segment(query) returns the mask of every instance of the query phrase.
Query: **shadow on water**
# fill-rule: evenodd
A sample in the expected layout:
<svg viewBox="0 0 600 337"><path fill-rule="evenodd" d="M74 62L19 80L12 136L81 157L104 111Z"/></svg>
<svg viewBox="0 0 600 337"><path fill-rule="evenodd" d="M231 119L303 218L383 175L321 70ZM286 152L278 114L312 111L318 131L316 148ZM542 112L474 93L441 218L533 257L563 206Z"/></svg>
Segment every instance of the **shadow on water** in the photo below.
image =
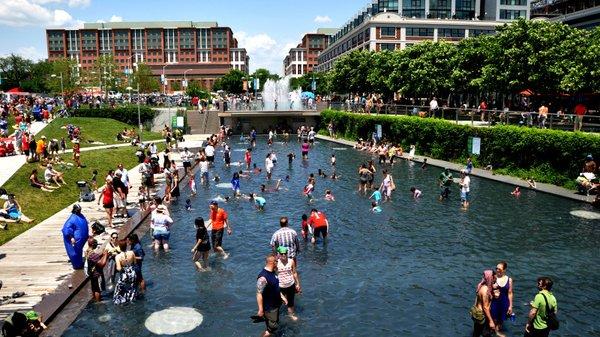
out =
<svg viewBox="0 0 600 337"><path fill-rule="evenodd" d="M590 210L588 206L532 191L524 191L519 199L510 196L511 186L476 178L472 179L473 203L468 211L459 210L459 190L454 186L449 200L439 202L436 181L440 170L431 166L424 170L418 165L401 161L390 168L397 186L393 201L382 205L383 213L371 214L369 198L356 192L358 181L355 168L371 156L354 150L334 150L341 145L320 142L310 154L308 162L301 159L299 143L276 143L273 147L279 159L273 178L291 177L280 192L266 193L267 204L265 212L257 212L249 201L235 200L221 204L229 213L235 234L224 237L224 248L232 255L226 260L210 255L211 272L198 273L192 264L190 250L194 243L193 219L198 216L207 217L209 199L232 194L230 189L217 187L215 181L198 189L198 196L192 197L193 211L185 212L183 204L189 192L182 188L182 199L170 206L175 223L171 236L171 252L152 253L149 247L143 273L149 284L146 297L128 306L116 307L108 301L89 305L67 332L65 336L152 336L143 323L151 313L173 306L194 307L204 315L203 325L181 336L257 336L265 325L251 323L248 317L256 313L255 280L269 250L269 239L278 226L279 216L288 216L292 227L299 231L301 216L314 207L324 211L331 222L331 232L327 244L301 243L302 251L298 260L303 293L297 297L297 310L301 321L293 323L282 315L282 336L470 336L471 324L467 311L474 299L474 290L483 270L491 268L501 259L509 262L509 275L514 277L516 324L507 323L507 336L521 336L530 301L536 292L535 279L543 274L554 277L562 328L552 336L599 336L600 291L596 285L600 246L599 221L581 219L568 214L573 210ZM316 173L320 167L330 176L332 170L329 161L332 153L336 153L339 182L317 177L315 201L310 204L301 194L309 173ZM241 180L242 192L258 192L266 176L251 174L251 178ZM245 167L225 168L219 159L210 177L220 176L220 183L228 183L233 172ZM263 167L267 147L262 139L252 155L259 167ZM246 145L233 142L232 161L242 161ZM424 191L422 199L412 200L409 190L412 185ZM331 189L336 198L335 203L323 200L325 189ZM296 156L290 170L286 156L292 150ZM381 180L381 166L377 166L377 183ZM148 245L151 239L145 234L143 244Z"/></svg>

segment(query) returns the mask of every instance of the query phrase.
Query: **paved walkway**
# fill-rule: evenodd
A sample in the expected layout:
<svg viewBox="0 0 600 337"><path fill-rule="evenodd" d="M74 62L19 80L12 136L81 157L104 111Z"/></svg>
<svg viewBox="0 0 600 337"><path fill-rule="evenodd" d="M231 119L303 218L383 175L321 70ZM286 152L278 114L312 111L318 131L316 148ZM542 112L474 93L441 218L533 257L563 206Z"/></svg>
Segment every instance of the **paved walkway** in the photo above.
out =
<svg viewBox="0 0 600 337"><path fill-rule="evenodd" d="M23 155L15 155L17 156L0 157L0 167L2 168L0 171L0 186L2 186L5 182L9 180L11 176L19 170L26 162L26 157ZM31 131L34 135L40 132L48 124L43 122L33 122L31 125Z"/></svg>
<svg viewBox="0 0 600 337"><path fill-rule="evenodd" d="M553 185L542 183L537 183L537 191L546 193L566 198L573 200L591 203L594 200L595 196L587 196L578 194L574 191ZM480 177L500 182L514 186L519 186L523 188L530 188L527 182L521 179L510 176L494 174L490 171L474 168L471 173L472 176ZM446 167L450 169L458 172L465 168L465 164L458 164L423 156L416 156L412 160L416 162L422 162L426 157L428 165L436 166L442 168ZM317 135L318 138L346 145L351 146L355 146L357 142L320 135ZM407 157L405 152L404 157L405 159Z"/></svg>
<svg viewBox="0 0 600 337"><path fill-rule="evenodd" d="M0 157L0 166L2 169L0 172L0 186L7 182L13 174L17 172L26 162L26 157L23 155L15 155L17 156L4 157ZM85 152L104 149L123 147L132 147L131 143L120 143L118 144L111 144L89 147L85 147L81 148L81 152ZM161 139L159 140L146 141L143 143L157 143L165 141ZM72 153L72 149L69 149L64 152L67 153Z"/></svg>

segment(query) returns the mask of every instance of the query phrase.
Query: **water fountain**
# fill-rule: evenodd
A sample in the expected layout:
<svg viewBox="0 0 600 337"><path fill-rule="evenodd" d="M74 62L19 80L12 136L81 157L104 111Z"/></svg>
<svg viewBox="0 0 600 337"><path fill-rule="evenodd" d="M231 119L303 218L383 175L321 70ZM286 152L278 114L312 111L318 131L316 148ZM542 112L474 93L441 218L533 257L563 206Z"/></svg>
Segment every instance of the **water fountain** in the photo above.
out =
<svg viewBox="0 0 600 337"><path fill-rule="evenodd" d="M264 110L269 111L281 111L300 110L302 106L301 97L301 90L299 89L291 91L289 87L289 77L285 77L277 81L271 80L267 80L264 86L262 96L263 98Z"/></svg>

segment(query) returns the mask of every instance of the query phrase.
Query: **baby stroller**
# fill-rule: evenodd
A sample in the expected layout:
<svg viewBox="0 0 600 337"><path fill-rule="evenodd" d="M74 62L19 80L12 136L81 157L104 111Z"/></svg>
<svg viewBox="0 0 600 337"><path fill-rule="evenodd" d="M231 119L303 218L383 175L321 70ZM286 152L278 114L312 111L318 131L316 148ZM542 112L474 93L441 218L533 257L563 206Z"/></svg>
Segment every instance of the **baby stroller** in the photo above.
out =
<svg viewBox="0 0 600 337"><path fill-rule="evenodd" d="M78 181L77 184L80 190L80 194L79 201L82 202L91 202L95 200L95 196L91 189L89 185L86 181Z"/></svg>

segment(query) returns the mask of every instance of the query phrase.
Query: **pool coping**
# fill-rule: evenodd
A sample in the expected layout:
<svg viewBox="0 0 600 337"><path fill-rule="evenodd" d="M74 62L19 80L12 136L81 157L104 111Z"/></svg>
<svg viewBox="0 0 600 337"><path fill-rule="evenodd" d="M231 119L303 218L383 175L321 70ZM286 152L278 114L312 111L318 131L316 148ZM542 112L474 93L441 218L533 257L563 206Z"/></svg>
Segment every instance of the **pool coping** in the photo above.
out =
<svg viewBox="0 0 600 337"><path fill-rule="evenodd" d="M577 194L576 191L569 190L565 188L550 184L542 183L536 183L537 189L530 188L528 183L524 180L510 176L495 174L490 171L476 168L472 169L471 176L479 177L510 185L515 186L548 194L590 204L592 203L595 197ZM454 171L459 172L465 168L465 165L459 164L419 155L411 159L404 152L402 159L411 160L415 162L422 163L427 159L427 164L433 166L444 168L448 168ZM323 135L317 135L316 138L348 146L354 147L357 143L356 141L350 141L345 139L335 138Z"/></svg>

